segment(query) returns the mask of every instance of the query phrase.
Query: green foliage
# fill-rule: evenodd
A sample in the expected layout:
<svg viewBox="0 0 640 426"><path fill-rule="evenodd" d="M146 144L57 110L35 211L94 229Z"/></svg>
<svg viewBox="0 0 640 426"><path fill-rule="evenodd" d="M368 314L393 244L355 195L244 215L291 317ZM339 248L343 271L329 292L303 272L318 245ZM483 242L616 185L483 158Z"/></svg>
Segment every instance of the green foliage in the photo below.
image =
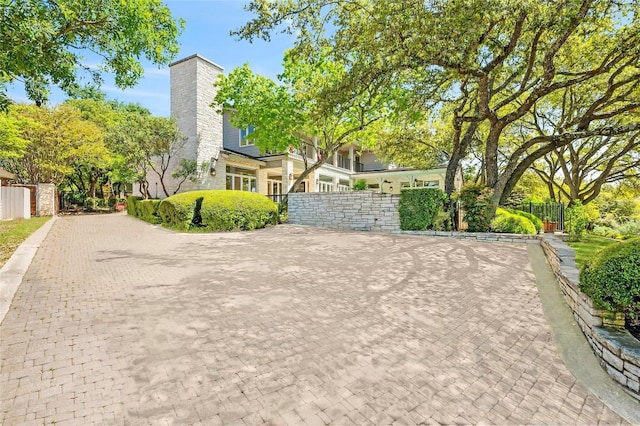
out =
<svg viewBox="0 0 640 426"><path fill-rule="evenodd" d="M633 199L617 199L605 198L599 206L599 211L602 218L607 218L612 219L619 223L622 223L632 219L636 216L640 215L640 202Z"/></svg>
<svg viewBox="0 0 640 426"><path fill-rule="evenodd" d="M217 231L248 230L262 228L270 224L276 224L278 220L278 206L263 195L249 192L239 191L211 190L213 191L194 191L177 194L166 199L161 202L158 211L163 223L169 227L180 230Z"/></svg>
<svg viewBox="0 0 640 426"><path fill-rule="evenodd" d="M541 219L530 213L515 209L508 209L508 212L514 214L525 217L526 218L533 224L536 230L536 234L541 232L543 228L543 224Z"/></svg>
<svg viewBox="0 0 640 426"><path fill-rule="evenodd" d="M580 201L574 200L571 206L566 209L565 214L565 221L566 229L569 234L569 239L578 242L586 230L589 223L589 217L584 207Z"/></svg>
<svg viewBox="0 0 640 426"><path fill-rule="evenodd" d="M0 16L0 71L0 81L23 81L30 97L33 101L42 100L49 84L54 84L69 92L73 92L78 89L83 76L77 74L80 68L89 73L95 83L101 83L101 73L115 73L115 84L121 88L132 87L144 73L139 59L145 58L153 64L168 64L179 50L177 38L183 27L183 20L174 21L167 7L159 0L140 0L134 1L104 0L97 5L81 0L22 0L18 1L3 1ZM83 54L84 50L94 52L104 61L97 67L89 69Z"/></svg>
<svg viewBox="0 0 640 426"><path fill-rule="evenodd" d="M462 208L465 212L464 219L467 223L469 232L487 232L491 227L492 213L491 204L492 190L481 185L475 184L471 184L463 187L457 196Z"/></svg>
<svg viewBox="0 0 640 426"><path fill-rule="evenodd" d="M131 196L127 198L126 203L127 214L136 217L138 217L138 205L139 201L143 200L143 198L139 196Z"/></svg>
<svg viewBox="0 0 640 426"><path fill-rule="evenodd" d="M180 193L162 200L158 209L158 213L164 226L180 230L188 230L192 225L194 218L194 213L197 201L202 199L207 191L189 191L191 192Z"/></svg>
<svg viewBox="0 0 640 426"><path fill-rule="evenodd" d="M421 128L436 131L418 132L410 149L423 148L419 153L447 153L448 173L445 191L453 192L452 172L474 155L483 168L479 174L493 191L491 204L494 208L505 200L521 176L537 159L574 141L600 137L609 142L633 138L639 128L637 118L640 75L637 71L640 55L638 44L640 32L636 0L568 1L560 3L554 1L477 0L447 1L395 0L365 2L308 0L251 0L246 8L254 14L253 19L234 33L245 39L269 38L272 33L282 31L295 37L293 56L313 57L319 52L330 52L329 58L346 62L339 91L332 87L316 98L320 104L339 106L352 96L383 86L391 93L410 92L403 100L412 107L401 110L408 118L399 122L410 131ZM583 163L606 154L598 149L576 157ZM401 143L397 152L409 158ZM439 129L446 129L451 137L443 137ZM442 126L431 127L437 121L444 122ZM598 171L592 168L587 175L593 175Z"/></svg>
<svg viewBox="0 0 640 426"><path fill-rule="evenodd" d="M21 150L14 150L14 155L2 161L5 167L17 175L19 180L25 183L49 182L60 185L66 177L72 174L77 163L81 163L93 166L106 160L107 152L103 142L101 129L95 124L84 119L79 110L68 105L60 105L52 109L20 104L9 107L8 115L19 134L19 138L26 143Z"/></svg>
<svg viewBox="0 0 640 426"><path fill-rule="evenodd" d="M264 195L242 191L211 191L204 197L200 213L202 221L200 229L206 231L217 231L250 230L262 228L268 225L275 225L278 221L278 206Z"/></svg>
<svg viewBox="0 0 640 426"><path fill-rule="evenodd" d="M591 234L602 237L610 238L615 239L622 239L622 234L611 227L596 225L591 232Z"/></svg>
<svg viewBox="0 0 640 426"><path fill-rule="evenodd" d="M622 237L626 239L629 238L640 237L640 219L638 220L630 220L623 223L619 225L616 229L617 233L618 231Z"/></svg>
<svg viewBox="0 0 640 426"><path fill-rule="evenodd" d="M317 153L317 161L304 169L290 190L295 191L306 176L330 158L342 146L351 142L364 146L377 139L377 129L383 126L387 117L400 107L381 85L372 85L363 91L355 92L343 87L349 83L344 79L349 64L330 56L329 52L321 49L306 55L294 55L285 52L282 74L278 76L279 83L256 74L246 65L237 68L227 75L220 77L216 84L218 91L212 106L229 114L230 123L239 128L253 126L254 130L246 138L263 152L286 152L292 149L307 154L313 151Z"/></svg>
<svg viewBox="0 0 640 426"><path fill-rule="evenodd" d="M367 181L364 179L359 179L354 182L353 188L355 191L359 191L366 190L367 188Z"/></svg>
<svg viewBox="0 0 640 426"><path fill-rule="evenodd" d="M597 308L624 313L629 317L634 318L640 313L640 239L634 239L612 245L599 252L582 270L580 276L580 289L592 299Z"/></svg>
<svg viewBox="0 0 640 426"><path fill-rule="evenodd" d="M435 220L438 216L439 212L443 211L445 202L447 198L443 191L437 188L416 188L414 189L403 189L401 192L399 206L400 228L403 230L433 230Z"/></svg>
<svg viewBox="0 0 640 426"><path fill-rule="evenodd" d="M491 228L493 232L502 233L525 234L537 234L536 228L532 222L526 217L512 213L504 209L498 208L497 213L491 224Z"/></svg>
<svg viewBox="0 0 640 426"><path fill-rule="evenodd" d="M100 210L102 211L106 210L110 208L109 201L103 198L95 197L86 197L84 204L85 209L89 211L96 211Z"/></svg>
<svg viewBox="0 0 640 426"><path fill-rule="evenodd" d="M138 218L153 224L159 224L161 221L158 211L161 200L153 199L144 199L138 196L131 196L126 200L127 214Z"/></svg>
<svg viewBox="0 0 640 426"><path fill-rule="evenodd" d="M137 202L137 210L136 208L137 217L147 222L154 224L160 223L161 220L158 214L158 208L162 200L154 199L148 199L146 200L141 200Z"/></svg>
<svg viewBox="0 0 640 426"><path fill-rule="evenodd" d="M449 231L453 230L453 226L452 217L449 211L443 210L438 211L433 219L433 229L439 231Z"/></svg>

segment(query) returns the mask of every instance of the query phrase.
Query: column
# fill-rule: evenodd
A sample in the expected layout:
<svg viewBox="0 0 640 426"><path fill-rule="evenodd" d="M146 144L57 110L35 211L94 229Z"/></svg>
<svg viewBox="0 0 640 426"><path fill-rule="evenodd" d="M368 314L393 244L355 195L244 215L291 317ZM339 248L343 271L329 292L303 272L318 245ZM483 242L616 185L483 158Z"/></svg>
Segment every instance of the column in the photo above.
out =
<svg viewBox="0 0 640 426"><path fill-rule="evenodd" d="M293 161L287 158L282 161L282 189L283 193L287 193L295 181L294 177L294 172Z"/></svg>
<svg viewBox="0 0 640 426"><path fill-rule="evenodd" d="M352 172L355 171L354 166L354 148L352 143L349 148L349 155L350 165L350 169Z"/></svg>

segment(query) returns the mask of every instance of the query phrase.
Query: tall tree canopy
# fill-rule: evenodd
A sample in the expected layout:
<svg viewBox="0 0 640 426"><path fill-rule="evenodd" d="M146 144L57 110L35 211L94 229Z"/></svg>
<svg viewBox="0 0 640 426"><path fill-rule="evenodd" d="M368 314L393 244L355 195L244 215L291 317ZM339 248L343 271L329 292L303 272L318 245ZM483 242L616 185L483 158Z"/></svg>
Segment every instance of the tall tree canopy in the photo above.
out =
<svg viewBox="0 0 640 426"><path fill-rule="evenodd" d="M138 0L132 1L106 0L1 0L0 5L0 94L6 108L6 94L1 84L18 80L23 82L30 98L40 104L46 97L46 87L51 83L71 92L79 86L80 80L77 70L81 68L90 73L98 83L102 72L114 72L116 85L122 88L133 86L144 73L139 61L142 57L156 64L168 64L179 49L177 38L183 27L183 20L173 20L167 7L159 0ZM97 68L83 61L83 51L93 52L103 59Z"/></svg>
<svg viewBox="0 0 640 426"><path fill-rule="evenodd" d="M442 120L449 124L451 136L445 149L449 162L445 185L448 192L453 191L454 175L460 163L476 145L481 149L484 181L493 191L492 206L504 201L521 176L537 159L576 140L592 137L622 137L640 131L640 124L632 114L640 108L640 19L635 0L405 0L252 0L247 8L257 16L236 32L242 38L268 37L273 30L294 33L297 39L293 55L309 55L321 50L348 66L343 81L325 88L319 94L325 102L344 102L344 97L331 97L341 85L344 93L354 93L382 76L395 76L385 81L411 91L413 97L412 120L417 123ZM564 114L554 127L543 123L539 115L559 116L563 110ZM577 94L573 108L564 109L562 103L569 93ZM418 110L423 117L414 116Z"/></svg>
<svg viewBox="0 0 640 426"><path fill-rule="evenodd" d="M337 90L348 78L344 63L332 60L321 49L303 57L294 57L287 52L284 59L284 71L277 82L253 73L247 65L235 69L227 76L221 76L218 82L218 93L212 106L231 112L230 121L239 128L254 127L254 131L247 137L264 152L286 152L290 146L297 147L305 162L305 169L295 181L291 190L295 191L299 184L312 172L330 159L339 148L350 142L365 143L372 138L376 129L384 125L395 109L400 107L398 102L399 96L390 96L387 87L378 80L372 79L365 85ZM311 164L306 164L307 156L316 155L316 151L318 155ZM323 92L332 87L334 91L328 99Z"/></svg>

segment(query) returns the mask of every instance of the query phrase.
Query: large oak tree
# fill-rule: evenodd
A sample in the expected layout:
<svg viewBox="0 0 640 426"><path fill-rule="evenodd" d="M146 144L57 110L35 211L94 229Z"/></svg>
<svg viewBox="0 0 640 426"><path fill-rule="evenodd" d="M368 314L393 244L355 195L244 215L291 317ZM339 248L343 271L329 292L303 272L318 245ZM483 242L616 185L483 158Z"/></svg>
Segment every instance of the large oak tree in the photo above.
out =
<svg viewBox="0 0 640 426"><path fill-rule="evenodd" d="M77 70L83 69L90 74L95 82L100 82L102 73L114 73L117 87L125 88L133 86L144 72L139 60L144 58L157 65L168 64L179 49L177 38L183 27L183 21L173 19L168 8L159 0L139 0L131 1L109 0L1 0L0 5L0 97L0 109L6 109L7 101L4 83L18 80L24 84L28 95L38 104L46 99L47 86L52 83L67 91L75 91L82 81ZM86 63L83 56L89 51L101 58L101 63L96 66Z"/></svg>
<svg viewBox="0 0 640 426"><path fill-rule="evenodd" d="M631 116L640 106L640 19L635 0L432 0L253 0L247 8L257 16L235 33L244 38L268 37L272 31L283 31L296 35L295 55L309 55L321 49L337 60L349 64L347 81L352 88L364 86L383 75L395 75L389 81L414 94L412 112L421 111L423 118L414 117L416 121L445 120L451 128L451 137L447 145L448 168L445 185L447 192L453 192L454 173L476 143L483 151L484 181L493 190L492 203L494 207L506 198L524 172L539 158L576 140L594 137L619 137L639 131L640 123ZM558 94L570 91L585 94L560 127L543 127L532 133L526 126L536 108L557 103ZM318 94L329 103L336 85Z"/></svg>

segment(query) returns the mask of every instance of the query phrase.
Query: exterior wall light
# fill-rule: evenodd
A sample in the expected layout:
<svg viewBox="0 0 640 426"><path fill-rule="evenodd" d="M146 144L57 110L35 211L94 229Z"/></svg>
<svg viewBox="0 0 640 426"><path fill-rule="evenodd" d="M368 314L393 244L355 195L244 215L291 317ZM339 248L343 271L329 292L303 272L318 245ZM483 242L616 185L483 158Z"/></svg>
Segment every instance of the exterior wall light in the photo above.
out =
<svg viewBox="0 0 640 426"><path fill-rule="evenodd" d="M210 160L210 163L209 172L211 176L215 176L216 174L216 167L218 159L218 157L217 156L213 157L213 155Z"/></svg>

